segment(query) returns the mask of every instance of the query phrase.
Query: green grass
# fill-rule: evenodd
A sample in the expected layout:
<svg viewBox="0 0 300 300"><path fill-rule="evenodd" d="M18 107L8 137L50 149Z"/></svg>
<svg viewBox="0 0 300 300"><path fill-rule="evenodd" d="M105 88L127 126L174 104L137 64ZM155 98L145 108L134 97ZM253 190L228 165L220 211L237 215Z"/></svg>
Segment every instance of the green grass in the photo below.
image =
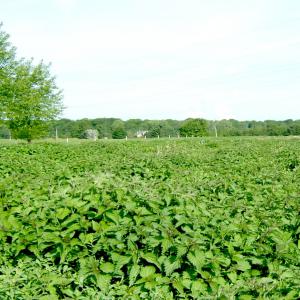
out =
<svg viewBox="0 0 300 300"><path fill-rule="evenodd" d="M300 140L296 138L259 138L206 138L114 141L108 140L93 142L86 141L54 142L46 141L29 144L0 141L0 299L7 299L299 299L300 292Z"/></svg>

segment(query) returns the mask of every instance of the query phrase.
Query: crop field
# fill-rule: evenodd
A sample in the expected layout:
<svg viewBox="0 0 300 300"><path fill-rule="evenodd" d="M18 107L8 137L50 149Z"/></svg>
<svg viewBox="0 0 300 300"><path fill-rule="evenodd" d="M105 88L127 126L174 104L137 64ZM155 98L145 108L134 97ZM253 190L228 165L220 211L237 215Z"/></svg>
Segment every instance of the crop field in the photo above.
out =
<svg viewBox="0 0 300 300"><path fill-rule="evenodd" d="M162 299L300 299L300 138L192 138L185 139L79 142L41 142L31 144L0 142L0 299Z"/></svg>

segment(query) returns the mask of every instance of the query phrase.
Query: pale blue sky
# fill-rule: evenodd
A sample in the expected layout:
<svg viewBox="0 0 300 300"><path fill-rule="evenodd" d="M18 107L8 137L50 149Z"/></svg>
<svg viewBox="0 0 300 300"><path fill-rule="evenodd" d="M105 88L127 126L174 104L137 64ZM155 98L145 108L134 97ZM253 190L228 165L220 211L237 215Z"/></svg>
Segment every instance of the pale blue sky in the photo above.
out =
<svg viewBox="0 0 300 300"><path fill-rule="evenodd" d="M103 117L164 119L168 118L183 119L190 117L201 117L209 119L236 118L240 120L289 119L300 119L300 0L102 0L0 0L0 19L4 24L3 29L11 35L11 42L17 47L19 56L34 57L37 62L42 58L46 62L52 62L51 72L57 76L57 83L64 91L65 117L73 119Z"/></svg>

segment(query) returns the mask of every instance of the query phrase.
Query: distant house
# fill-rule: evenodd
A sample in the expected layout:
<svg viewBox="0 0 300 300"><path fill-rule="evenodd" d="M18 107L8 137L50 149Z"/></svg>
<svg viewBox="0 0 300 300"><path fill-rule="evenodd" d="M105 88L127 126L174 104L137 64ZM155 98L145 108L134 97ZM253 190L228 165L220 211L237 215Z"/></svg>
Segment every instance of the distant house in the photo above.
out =
<svg viewBox="0 0 300 300"><path fill-rule="evenodd" d="M99 133L98 132L96 129L88 129L84 131L83 137L87 139L90 139L97 140L98 138Z"/></svg>
<svg viewBox="0 0 300 300"><path fill-rule="evenodd" d="M140 130L136 132L136 137L138 138L142 138L146 136L144 135L146 135L148 131L147 131Z"/></svg>

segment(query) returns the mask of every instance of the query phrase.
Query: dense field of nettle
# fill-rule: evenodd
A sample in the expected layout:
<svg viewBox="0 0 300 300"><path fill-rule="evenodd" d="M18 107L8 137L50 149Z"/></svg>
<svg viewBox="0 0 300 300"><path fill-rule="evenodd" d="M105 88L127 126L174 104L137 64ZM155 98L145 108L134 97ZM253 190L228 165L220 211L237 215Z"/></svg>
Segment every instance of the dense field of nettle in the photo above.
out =
<svg viewBox="0 0 300 300"><path fill-rule="evenodd" d="M205 139L194 139L131 141L108 141L73 143L0 144L0 299L286 299L298 299L300 295L300 138L257 138Z"/></svg>

